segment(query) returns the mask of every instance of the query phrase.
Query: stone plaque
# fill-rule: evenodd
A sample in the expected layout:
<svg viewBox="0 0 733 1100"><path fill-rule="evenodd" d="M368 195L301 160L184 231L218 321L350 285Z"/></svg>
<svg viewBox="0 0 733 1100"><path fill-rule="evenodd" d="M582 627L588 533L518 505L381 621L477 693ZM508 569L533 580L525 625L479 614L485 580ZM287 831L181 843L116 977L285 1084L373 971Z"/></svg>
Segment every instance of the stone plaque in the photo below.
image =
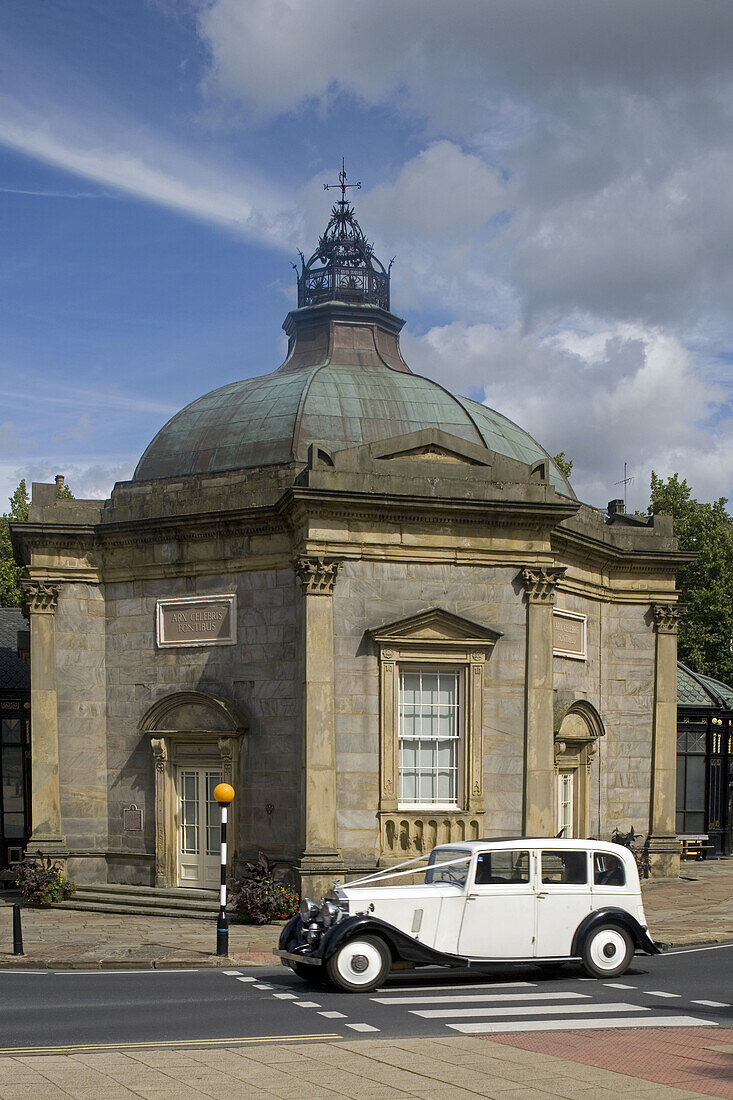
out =
<svg viewBox="0 0 733 1100"><path fill-rule="evenodd" d="M554 608L553 616L554 626L554 654L581 660L586 660L586 616L581 614Z"/></svg>
<svg viewBox="0 0 733 1100"><path fill-rule="evenodd" d="M236 643L236 598L233 594L205 597L184 597L158 600L156 618L158 647L222 645L230 645Z"/></svg>
<svg viewBox="0 0 733 1100"><path fill-rule="evenodd" d="M142 832L143 828L143 810L132 803L129 807L123 807L123 832Z"/></svg>

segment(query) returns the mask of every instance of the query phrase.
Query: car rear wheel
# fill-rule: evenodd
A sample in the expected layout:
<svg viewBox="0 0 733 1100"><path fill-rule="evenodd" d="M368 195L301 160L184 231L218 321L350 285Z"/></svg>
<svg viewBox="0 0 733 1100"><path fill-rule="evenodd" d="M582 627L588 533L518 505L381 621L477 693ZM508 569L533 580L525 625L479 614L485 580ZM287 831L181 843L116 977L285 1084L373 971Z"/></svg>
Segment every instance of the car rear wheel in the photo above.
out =
<svg viewBox="0 0 733 1100"><path fill-rule="evenodd" d="M373 990L383 983L391 968L391 954L385 942L377 937L364 936L349 940L340 946L327 962L327 971L329 979L340 989L347 992L365 992Z"/></svg>
<svg viewBox="0 0 733 1100"><path fill-rule="evenodd" d="M586 937L583 948L583 965L588 975L595 977L613 977L623 974L629 966L634 954L634 946L628 933L618 925L606 924L595 929Z"/></svg>

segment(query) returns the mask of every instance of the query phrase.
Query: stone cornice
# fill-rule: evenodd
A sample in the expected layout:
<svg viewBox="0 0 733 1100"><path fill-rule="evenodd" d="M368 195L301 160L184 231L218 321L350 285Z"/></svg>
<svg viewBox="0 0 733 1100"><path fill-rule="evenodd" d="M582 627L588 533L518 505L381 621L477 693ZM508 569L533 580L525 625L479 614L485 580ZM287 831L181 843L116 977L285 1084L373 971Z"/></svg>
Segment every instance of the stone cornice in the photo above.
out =
<svg viewBox="0 0 733 1100"><path fill-rule="evenodd" d="M558 556L580 560L590 565L599 565L618 564L629 570L646 571L652 569L662 571L676 571L695 560L696 555L674 550L647 548L630 549L613 545L605 541L595 539L588 535L565 528L558 528L552 532L552 548Z"/></svg>

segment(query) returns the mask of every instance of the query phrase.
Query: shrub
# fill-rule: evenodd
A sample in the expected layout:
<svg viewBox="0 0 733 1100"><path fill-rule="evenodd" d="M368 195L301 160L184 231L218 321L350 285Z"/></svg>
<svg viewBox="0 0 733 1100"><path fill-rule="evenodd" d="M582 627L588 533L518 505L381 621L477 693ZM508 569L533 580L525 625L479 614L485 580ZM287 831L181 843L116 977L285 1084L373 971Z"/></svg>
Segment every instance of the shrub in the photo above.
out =
<svg viewBox="0 0 733 1100"><path fill-rule="evenodd" d="M230 893L230 906L234 917L244 923L263 924L276 920L287 920L298 912L299 896L295 890L283 882L284 872L277 869L261 852L256 863L246 863L244 872L241 878L235 882Z"/></svg>
<svg viewBox="0 0 733 1100"><path fill-rule="evenodd" d="M50 858L44 859L25 858L18 866L16 882L24 898L33 904L41 906L48 906L72 895L76 890L75 884L64 875L60 865L52 862Z"/></svg>

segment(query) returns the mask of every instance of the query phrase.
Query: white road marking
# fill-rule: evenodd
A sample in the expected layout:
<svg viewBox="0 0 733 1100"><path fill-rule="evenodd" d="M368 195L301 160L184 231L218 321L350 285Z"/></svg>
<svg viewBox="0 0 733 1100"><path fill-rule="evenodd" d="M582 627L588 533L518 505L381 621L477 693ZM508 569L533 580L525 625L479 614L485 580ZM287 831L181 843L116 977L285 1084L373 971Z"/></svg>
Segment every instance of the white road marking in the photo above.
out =
<svg viewBox="0 0 733 1100"><path fill-rule="evenodd" d="M372 998L374 1002L385 1005L397 1004L446 1003L458 1003L496 1001L513 1001L575 999L589 999L589 995L573 992L536 992L534 993L495 994L462 996L456 995L444 996Z"/></svg>
<svg viewBox="0 0 733 1100"><path fill-rule="evenodd" d="M682 995L663 991L645 991L647 995L652 996L664 998L680 998Z"/></svg>
<svg viewBox="0 0 733 1100"><path fill-rule="evenodd" d="M518 982L507 982L481 983L461 985L452 985L448 982L437 986L423 986L417 983L403 987L389 986L380 987L383 993L416 992L430 992L434 991L443 992L448 989L457 990L470 990L477 989L481 990L492 989L519 988L535 988L537 983L520 981Z"/></svg>
<svg viewBox="0 0 733 1100"><path fill-rule="evenodd" d="M294 1001L294 1004L299 1007L308 1008L321 1008L321 1005L315 1002L309 1001Z"/></svg>
<svg viewBox="0 0 733 1100"><path fill-rule="evenodd" d="M621 983L604 983L605 986L610 988L623 989L628 990L638 988L634 986Z"/></svg>
<svg viewBox="0 0 733 1100"><path fill-rule="evenodd" d="M336 1011L330 1010L332 1011L321 1011L317 1013L325 1018L330 1019L346 1019L347 1015L343 1013Z"/></svg>
<svg viewBox="0 0 733 1100"><path fill-rule="evenodd" d="M260 990L271 990L273 987L269 984L259 983L254 985L254 988Z"/></svg>
<svg viewBox="0 0 733 1100"><path fill-rule="evenodd" d="M617 1018L601 1017L594 1019L531 1021L513 1021L490 1023L447 1024L449 1028L464 1034L497 1033L506 1032L596 1029L654 1027L674 1027L719 1026L716 1022L687 1016L663 1016L661 1017L639 1017Z"/></svg>
<svg viewBox="0 0 733 1100"><path fill-rule="evenodd" d="M733 943L725 943L727 944L712 945L696 948L675 949L671 951L665 952L665 954L673 955L691 953L697 953L705 951L728 949L733 948Z"/></svg>
<svg viewBox="0 0 733 1100"><path fill-rule="evenodd" d="M222 970L222 974L229 976L239 976L242 972L238 970Z"/></svg>
<svg viewBox="0 0 733 1100"><path fill-rule="evenodd" d="M481 1007L461 1009L411 1010L411 1014L427 1019L447 1019L461 1017L489 1017L529 1015L553 1015L598 1012L627 1012L631 1011L650 1012L650 1008L624 1003L593 1003L595 1004L551 1005L530 1005L482 1008Z"/></svg>
<svg viewBox="0 0 733 1100"><path fill-rule="evenodd" d="M297 995L287 992L282 993L274 993L273 997L277 999L288 1000L297 1000Z"/></svg>
<svg viewBox="0 0 733 1100"><path fill-rule="evenodd" d="M106 969L102 968L93 970L81 970L71 969L59 971L48 971L56 976L75 977L82 977L104 975L109 976L114 975L123 976L127 975L166 974L187 974L200 972L198 968L176 969L159 968L131 969Z"/></svg>
<svg viewBox="0 0 733 1100"><path fill-rule="evenodd" d="M347 1023L345 1026L358 1032L379 1032L381 1029L365 1023Z"/></svg>
<svg viewBox="0 0 733 1100"><path fill-rule="evenodd" d="M252 983L256 982L256 978L245 976L241 977L237 977L236 980L245 983Z"/></svg>
<svg viewBox="0 0 733 1100"><path fill-rule="evenodd" d="M694 1004L709 1007L732 1007L728 1003L709 1000L699 999L701 1000L692 1000L691 1003Z"/></svg>

